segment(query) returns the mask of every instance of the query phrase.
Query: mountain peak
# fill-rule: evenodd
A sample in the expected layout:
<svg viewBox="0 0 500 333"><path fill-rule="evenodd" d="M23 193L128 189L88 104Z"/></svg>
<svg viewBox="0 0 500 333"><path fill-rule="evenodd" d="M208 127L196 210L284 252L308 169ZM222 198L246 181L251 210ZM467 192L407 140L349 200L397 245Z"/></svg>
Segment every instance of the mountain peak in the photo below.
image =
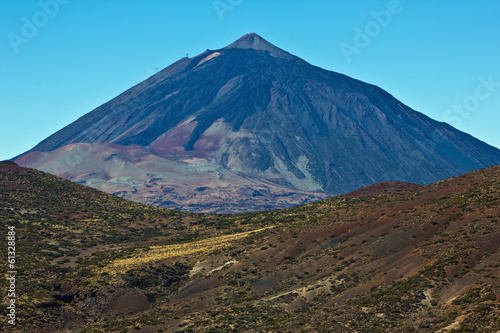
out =
<svg viewBox="0 0 500 333"><path fill-rule="evenodd" d="M228 46L227 48L252 48L259 49L264 45L268 45L275 46L268 42L256 33L248 33L250 34L246 34Z"/></svg>
<svg viewBox="0 0 500 333"><path fill-rule="evenodd" d="M336 73L320 69L280 49L256 34L247 34L225 48L206 52L194 58L180 60L47 138L29 152L14 159L20 165L52 172L59 176L131 199L167 208L204 212L231 213L289 207L332 195L346 193L370 184L386 181L399 181L426 184L484 167L500 164L500 150L486 144L443 123L437 122L411 109L380 88ZM363 191L368 194L400 187L388 184Z"/></svg>
<svg viewBox="0 0 500 333"><path fill-rule="evenodd" d="M260 36L255 33L246 34L237 40L224 48L227 49L231 49L235 48L244 49L252 49L262 51L268 51L271 55L282 58L290 59L294 57L287 52L277 47Z"/></svg>

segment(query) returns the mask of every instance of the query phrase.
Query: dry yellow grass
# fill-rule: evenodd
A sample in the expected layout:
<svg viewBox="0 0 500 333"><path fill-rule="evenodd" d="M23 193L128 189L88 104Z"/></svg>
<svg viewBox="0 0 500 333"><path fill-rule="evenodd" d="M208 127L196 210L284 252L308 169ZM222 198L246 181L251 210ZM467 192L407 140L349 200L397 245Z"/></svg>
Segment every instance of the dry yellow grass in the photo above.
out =
<svg viewBox="0 0 500 333"><path fill-rule="evenodd" d="M268 229L273 227L267 227L251 231L240 233L215 237L194 242L189 243L159 246L153 246L138 253L134 254L132 258L117 259L102 269L102 272L106 272L112 275L124 273L128 270L146 264L174 257L190 255L198 253L205 253L214 251L231 245L232 242L246 237L252 234Z"/></svg>

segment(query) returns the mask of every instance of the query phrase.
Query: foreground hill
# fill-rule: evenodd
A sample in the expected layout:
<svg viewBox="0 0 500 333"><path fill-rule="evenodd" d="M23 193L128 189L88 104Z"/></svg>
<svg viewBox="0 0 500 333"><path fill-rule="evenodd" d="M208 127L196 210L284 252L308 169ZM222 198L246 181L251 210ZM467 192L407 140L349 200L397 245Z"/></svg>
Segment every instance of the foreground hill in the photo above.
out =
<svg viewBox="0 0 500 333"><path fill-rule="evenodd" d="M426 186L401 183L378 184L347 195L284 210L233 215L211 215L176 212L138 204L90 189L35 170L25 169L12 164L0 164L0 216L5 226L14 225L17 233L18 307L17 332L309 332L429 332L457 330L473 332L497 332L500 328L500 166L484 169ZM1 325L5 329L10 328L4 320ZM5 250L0 259L5 262Z"/></svg>
<svg viewBox="0 0 500 333"><path fill-rule="evenodd" d="M421 184L427 184L477 169L500 164L500 150L410 108L380 88L337 73L318 68L275 46L256 34L248 34L224 48L206 51L192 58L183 58L52 135L15 160L18 164L51 173L131 200L161 207L199 212L228 213L285 208L348 192L364 186L383 181L402 181Z"/></svg>

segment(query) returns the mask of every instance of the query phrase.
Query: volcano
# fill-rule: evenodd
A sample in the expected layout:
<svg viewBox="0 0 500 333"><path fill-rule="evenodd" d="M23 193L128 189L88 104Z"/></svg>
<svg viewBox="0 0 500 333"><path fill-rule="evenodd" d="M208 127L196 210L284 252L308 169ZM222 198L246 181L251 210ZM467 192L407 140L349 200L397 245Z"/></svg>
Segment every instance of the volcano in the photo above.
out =
<svg viewBox="0 0 500 333"><path fill-rule="evenodd" d="M275 46L253 32L244 36L225 48L206 51L192 58L183 58L55 133L15 160L20 165L37 169L132 200L162 207L199 212L228 213L283 208L345 193L377 182L394 181L427 184L474 170L500 164L500 150L485 143L444 123L438 122L410 108L382 89L341 74L319 68Z"/></svg>

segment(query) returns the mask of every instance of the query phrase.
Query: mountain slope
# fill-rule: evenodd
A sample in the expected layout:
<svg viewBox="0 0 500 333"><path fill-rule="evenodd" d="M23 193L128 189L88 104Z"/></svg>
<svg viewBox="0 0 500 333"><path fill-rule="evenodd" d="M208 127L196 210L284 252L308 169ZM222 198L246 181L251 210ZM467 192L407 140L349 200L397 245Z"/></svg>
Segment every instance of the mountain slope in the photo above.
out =
<svg viewBox="0 0 500 333"><path fill-rule="evenodd" d="M409 108L378 87L313 66L271 44L255 34L248 34L225 48L213 51L209 50L193 58L184 58L59 131L16 160L19 164L39 169L134 200L170 208L215 212L261 210L267 207L280 208L347 192L377 182L394 180L423 184L427 184L476 169L500 164L500 151L446 124L437 122ZM87 151L74 164L75 149ZM195 191L196 187L213 189L206 193ZM253 188L263 195L247 196ZM173 180L184 178L178 184Z"/></svg>
<svg viewBox="0 0 500 333"><path fill-rule="evenodd" d="M256 332L266 331L407 332L432 332L455 329L477 332L495 332L499 330L500 300L500 167L488 168L426 186L396 183L379 184L359 192L285 210L231 215L210 215L175 212L134 203L72 183L38 171L0 163L0 215L6 226L16 226L17 305L20 310L14 332L119 331L187 331L204 332L223 331ZM1 251L0 259L5 261L6 251ZM7 330L7 322L2 320L1 328Z"/></svg>

